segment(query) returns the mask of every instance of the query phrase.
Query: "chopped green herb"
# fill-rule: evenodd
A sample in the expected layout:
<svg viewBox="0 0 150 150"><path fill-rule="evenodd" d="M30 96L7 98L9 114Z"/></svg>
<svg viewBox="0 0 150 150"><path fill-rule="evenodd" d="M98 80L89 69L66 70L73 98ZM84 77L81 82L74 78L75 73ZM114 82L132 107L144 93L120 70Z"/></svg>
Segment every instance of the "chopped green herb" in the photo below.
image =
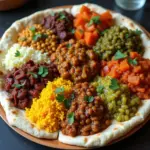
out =
<svg viewBox="0 0 150 150"><path fill-rule="evenodd" d="M48 37L48 35L47 34L43 34L39 33L34 35L33 35L32 39L35 41L39 40L40 39L44 39Z"/></svg>
<svg viewBox="0 0 150 150"><path fill-rule="evenodd" d="M55 89L55 92L56 94L63 93L65 89L63 88L65 87L59 87Z"/></svg>
<svg viewBox="0 0 150 150"><path fill-rule="evenodd" d="M58 20L64 20L64 19L68 21L68 19L66 15L62 12L61 13L60 11Z"/></svg>
<svg viewBox="0 0 150 150"><path fill-rule="evenodd" d="M142 33L142 31L137 29L136 28L135 32L137 35L141 35Z"/></svg>
<svg viewBox="0 0 150 150"><path fill-rule="evenodd" d="M101 85L97 87L96 91L101 94L102 92L103 94L104 86Z"/></svg>
<svg viewBox="0 0 150 150"><path fill-rule="evenodd" d="M128 62L132 65L137 65L138 63L135 57L135 59L128 58Z"/></svg>
<svg viewBox="0 0 150 150"><path fill-rule="evenodd" d="M36 31L36 29L33 25L30 29L30 30L34 35Z"/></svg>
<svg viewBox="0 0 150 150"><path fill-rule="evenodd" d="M14 84L11 86L18 88L20 88L24 86L24 84Z"/></svg>
<svg viewBox="0 0 150 150"><path fill-rule="evenodd" d="M106 29L99 34L103 35L109 30L107 29Z"/></svg>
<svg viewBox="0 0 150 150"><path fill-rule="evenodd" d="M63 94L59 94L56 96L56 100L59 102L63 102L65 98Z"/></svg>
<svg viewBox="0 0 150 150"><path fill-rule="evenodd" d="M65 99L64 102L65 107L68 109L70 108L72 101L75 97L74 93L72 93L70 98L69 99Z"/></svg>
<svg viewBox="0 0 150 150"><path fill-rule="evenodd" d="M38 75L41 75L41 77L46 77L48 74L48 68L43 66L40 66L39 68Z"/></svg>
<svg viewBox="0 0 150 150"><path fill-rule="evenodd" d="M67 115L68 121L69 124L73 124L74 122L74 112L72 112Z"/></svg>
<svg viewBox="0 0 150 150"><path fill-rule="evenodd" d="M33 72L29 72L29 75L30 73L33 77L34 78L38 78L38 75L37 74Z"/></svg>
<svg viewBox="0 0 150 150"><path fill-rule="evenodd" d="M17 57L21 56L21 53L17 50L15 54L15 57Z"/></svg>
<svg viewBox="0 0 150 150"><path fill-rule="evenodd" d="M87 94L84 98L84 100L86 100L87 102L91 102L95 99L94 98L93 96L87 96Z"/></svg>
<svg viewBox="0 0 150 150"><path fill-rule="evenodd" d="M71 101L69 99L65 99L64 102L65 108L69 109L71 105Z"/></svg>
<svg viewBox="0 0 150 150"><path fill-rule="evenodd" d="M69 42L66 46L68 49L72 47L72 44L70 43Z"/></svg>
<svg viewBox="0 0 150 150"><path fill-rule="evenodd" d="M101 23L100 18L100 16L95 16L91 18L89 24L88 22L88 26L91 26L93 24L100 24Z"/></svg>
<svg viewBox="0 0 150 150"><path fill-rule="evenodd" d="M69 32L71 32L73 35L75 33L75 29L70 29Z"/></svg>
<svg viewBox="0 0 150 150"><path fill-rule="evenodd" d="M129 38L129 34L125 34L125 38L128 39Z"/></svg>
<svg viewBox="0 0 150 150"><path fill-rule="evenodd" d="M113 78L111 79L111 83L109 87L110 88L113 90L116 90L120 88L119 84L118 83L117 79Z"/></svg>
<svg viewBox="0 0 150 150"><path fill-rule="evenodd" d="M118 50L115 54L114 57L115 60L119 60L120 59L128 57L127 56L127 55L123 53Z"/></svg>

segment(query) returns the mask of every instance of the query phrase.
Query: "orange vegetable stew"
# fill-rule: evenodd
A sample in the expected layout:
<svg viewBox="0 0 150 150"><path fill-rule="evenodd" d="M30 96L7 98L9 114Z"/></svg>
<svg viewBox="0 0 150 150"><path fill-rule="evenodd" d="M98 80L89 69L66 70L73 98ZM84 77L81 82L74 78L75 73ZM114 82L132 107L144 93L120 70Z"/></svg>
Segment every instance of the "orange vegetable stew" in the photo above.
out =
<svg viewBox="0 0 150 150"><path fill-rule="evenodd" d="M130 57L128 58L117 60L112 60L108 62L104 61L101 62L102 69L101 70L101 75L104 76L108 75L114 78L116 78L120 80L122 83L126 83L133 93L136 93L138 97L142 99L146 99L150 98L150 60L142 58L138 53L134 52L130 52Z"/></svg>
<svg viewBox="0 0 150 150"><path fill-rule="evenodd" d="M75 19L74 20L74 25L76 29L75 32L75 36L77 40L83 39L86 45L91 46L95 45L96 42L100 36L100 33L106 29L113 25L113 21L111 13L108 11L105 12L101 14L95 13L97 12L92 11L87 7L86 6L82 6L80 10L80 13L76 15Z"/></svg>

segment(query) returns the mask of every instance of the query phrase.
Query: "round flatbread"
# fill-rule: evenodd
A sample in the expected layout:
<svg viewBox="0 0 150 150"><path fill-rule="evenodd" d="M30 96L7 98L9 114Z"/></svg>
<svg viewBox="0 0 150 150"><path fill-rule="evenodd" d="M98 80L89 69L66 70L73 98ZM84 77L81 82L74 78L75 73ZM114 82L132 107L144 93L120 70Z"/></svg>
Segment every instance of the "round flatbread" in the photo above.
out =
<svg viewBox="0 0 150 150"><path fill-rule="evenodd" d="M11 126L14 126L38 138L53 139L57 139L61 142L68 144L80 146L91 147L98 147L103 146L120 137L124 135L130 131L139 124L141 124L147 117L150 113L150 100L146 100L142 101L142 104L135 116L130 119L129 121L121 122L121 123L114 120L110 126L106 129L101 132L94 135L86 136L80 136L72 137L64 135L60 132L49 133L43 130L41 130L37 129L34 125L29 122L25 116L25 112L26 111L15 108L8 99L8 93L5 91L0 90L0 103L5 111L8 122ZM94 4L84 3L86 4L79 5L75 5L71 8L49 9L35 13L34 14L17 21L13 23L9 29L5 32L0 42L0 50L2 51L0 55L0 59L3 60L4 55L6 55L7 51L11 46L17 42L18 31L19 32L24 28L29 25L31 25L39 23L42 21L42 18L53 12L56 12L64 10L71 13L74 16L78 13L82 5L88 6L90 9L95 11L99 13L106 11L106 9ZM141 35L142 41L145 49L144 58L150 58L150 39L142 29L142 28L128 18L118 13L112 12L111 12L116 25L122 26L126 26L128 29L132 29L133 30L138 29L143 31ZM3 72L7 72L4 67L1 60L0 65L0 70Z"/></svg>

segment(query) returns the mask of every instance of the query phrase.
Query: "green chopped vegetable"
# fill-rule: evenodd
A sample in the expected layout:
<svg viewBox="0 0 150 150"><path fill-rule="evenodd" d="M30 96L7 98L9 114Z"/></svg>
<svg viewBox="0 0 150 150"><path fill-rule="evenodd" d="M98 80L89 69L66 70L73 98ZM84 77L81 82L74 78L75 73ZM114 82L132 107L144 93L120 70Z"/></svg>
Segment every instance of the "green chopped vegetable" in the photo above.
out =
<svg viewBox="0 0 150 150"><path fill-rule="evenodd" d="M67 48L71 48L72 46L71 42L70 44L69 42L66 46Z"/></svg>
<svg viewBox="0 0 150 150"><path fill-rule="evenodd" d="M36 31L36 29L33 25L31 28L30 26L30 30L34 35Z"/></svg>
<svg viewBox="0 0 150 150"><path fill-rule="evenodd" d="M59 12L59 16L58 20L64 20L64 19L68 21L68 19L66 15L62 12Z"/></svg>
<svg viewBox="0 0 150 150"><path fill-rule="evenodd" d="M129 64L133 65L137 65L138 63L135 57L135 59L128 58L128 60Z"/></svg>
<svg viewBox="0 0 150 150"><path fill-rule="evenodd" d="M40 39L44 39L48 37L48 35L47 34L43 34L39 33L34 35L33 35L32 39L35 41L39 40Z"/></svg>
<svg viewBox="0 0 150 150"><path fill-rule="evenodd" d="M114 57L115 60L119 60L120 59L128 57L127 56L127 55L118 50L115 54Z"/></svg>
<svg viewBox="0 0 150 150"><path fill-rule="evenodd" d="M111 79L111 83L109 87L110 88L113 90L116 90L120 88L119 84L118 83L117 79L113 78Z"/></svg>
<svg viewBox="0 0 150 150"><path fill-rule="evenodd" d="M15 57L17 57L21 56L21 53L17 50L15 54Z"/></svg>
<svg viewBox="0 0 150 150"><path fill-rule="evenodd" d="M103 94L104 87L105 86L101 85L97 87L96 90L97 92L101 94L102 92Z"/></svg>
<svg viewBox="0 0 150 150"><path fill-rule="evenodd" d="M88 22L88 26L91 26L93 24L100 24L101 23L100 18L100 16L95 16L91 18L89 24Z"/></svg>
<svg viewBox="0 0 150 150"><path fill-rule="evenodd" d="M59 94L56 96L56 100L59 102L63 102L65 98L63 94Z"/></svg>
<svg viewBox="0 0 150 150"><path fill-rule="evenodd" d="M141 35L142 33L142 31L137 29L136 28L135 32L137 35Z"/></svg>
<svg viewBox="0 0 150 150"><path fill-rule="evenodd" d="M11 86L18 88L20 88L24 86L24 84L14 84Z"/></svg>
<svg viewBox="0 0 150 150"><path fill-rule="evenodd" d="M37 74L33 72L29 72L29 74L31 74L34 78L38 78L38 75Z"/></svg>
<svg viewBox="0 0 150 150"><path fill-rule="evenodd" d="M48 68L43 66L40 66L39 68L38 75L41 75L41 77L46 77L48 74Z"/></svg>
<svg viewBox="0 0 150 150"><path fill-rule="evenodd" d="M55 89L55 92L56 94L63 93L65 89L63 88L65 87L59 87Z"/></svg>
<svg viewBox="0 0 150 150"><path fill-rule="evenodd" d="M93 96L87 96L87 94L84 98L84 100L86 100L88 102L93 102L94 98Z"/></svg>
<svg viewBox="0 0 150 150"><path fill-rule="evenodd" d="M68 121L68 122L70 125L74 123L74 112L72 112L67 115Z"/></svg>
<svg viewBox="0 0 150 150"><path fill-rule="evenodd" d="M73 35L75 33L75 29L70 29L69 32L71 32Z"/></svg>

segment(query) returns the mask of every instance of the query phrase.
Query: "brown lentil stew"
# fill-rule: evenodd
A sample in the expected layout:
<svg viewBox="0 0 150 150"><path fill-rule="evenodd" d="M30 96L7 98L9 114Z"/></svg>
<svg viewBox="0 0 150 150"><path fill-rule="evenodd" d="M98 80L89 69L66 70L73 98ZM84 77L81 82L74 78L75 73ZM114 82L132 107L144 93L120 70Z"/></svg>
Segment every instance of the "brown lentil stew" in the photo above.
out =
<svg viewBox="0 0 150 150"><path fill-rule="evenodd" d="M64 42L62 41L67 40L73 37L74 33L73 24L73 16L69 13L68 13L65 11L60 11L62 12L58 12L54 14L52 14L48 16L43 19L42 24L46 29L50 29L51 30L57 35L59 40L61 41L59 42Z"/></svg>
<svg viewBox="0 0 150 150"><path fill-rule="evenodd" d="M23 109L26 107L30 107L30 105L32 102L32 98L38 97L41 91L46 85L48 81L52 81L54 78L59 76L59 74L55 65L51 63L52 64L34 64L34 62L33 61L29 61L19 69L15 68L8 74L6 75L5 80L5 90L10 93L10 98L9 96L10 101L12 101L14 105L15 106L19 108Z"/></svg>
<svg viewBox="0 0 150 150"><path fill-rule="evenodd" d="M96 97L96 92L94 87L90 85L86 82L82 83L79 83L74 86L75 98L69 110L68 109L67 115L71 113L74 113L74 122L71 124L68 123L68 118L61 122L62 133L73 137L79 135L87 136L90 135L97 133L104 129L109 125L110 125L110 120L106 119L108 118L106 115L107 113L102 101L97 95ZM87 97L92 98L91 101L88 101L84 98Z"/></svg>
<svg viewBox="0 0 150 150"><path fill-rule="evenodd" d="M34 24L33 26L25 28L20 34L19 32L18 39L18 43L22 46L28 46L34 48L34 49L42 51L43 53L46 52L50 55L54 52L55 52L55 51L57 47L57 36L50 30L48 30L44 28L39 24Z"/></svg>
<svg viewBox="0 0 150 150"><path fill-rule="evenodd" d="M90 81L99 71L99 64L98 59L96 55L93 51L93 50L88 48L80 41L76 41L72 39L67 42L60 44L55 53L51 55L51 61L55 61L54 62L57 66L60 74L62 78L67 79L69 79L75 82L79 82Z"/></svg>

